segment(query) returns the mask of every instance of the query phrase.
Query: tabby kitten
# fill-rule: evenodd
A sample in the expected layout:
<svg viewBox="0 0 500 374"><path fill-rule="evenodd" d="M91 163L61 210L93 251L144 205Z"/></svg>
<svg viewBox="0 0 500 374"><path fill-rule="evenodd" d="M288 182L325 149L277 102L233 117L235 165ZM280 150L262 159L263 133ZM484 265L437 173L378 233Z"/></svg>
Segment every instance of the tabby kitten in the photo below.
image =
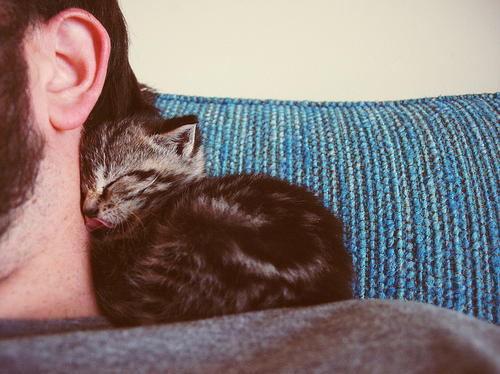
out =
<svg viewBox="0 0 500 374"><path fill-rule="evenodd" d="M138 115L118 123L107 123L83 136L81 158L83 211L91 237L91 257L94 286L101 311L116 325L148 324L165 321L178 321L274 307L307 305L352 298L352 258L344 247L342 223L311 193L304 188L262 175L237 175L213 177L205 175L204 156L194 116L163 120Z"/></svg>

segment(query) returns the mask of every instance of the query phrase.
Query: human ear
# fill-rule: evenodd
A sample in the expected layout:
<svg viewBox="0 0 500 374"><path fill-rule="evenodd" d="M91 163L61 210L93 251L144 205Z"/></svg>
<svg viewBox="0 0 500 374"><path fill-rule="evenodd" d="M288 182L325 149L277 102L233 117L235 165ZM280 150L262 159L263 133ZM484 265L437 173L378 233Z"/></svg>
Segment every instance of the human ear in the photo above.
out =
<svg viewBox="0 0 500 374"><path fill-rule="evenodd" d="M108 33L99 21L86 11L79 9L69 9L60 13L48 21L46 29L48 40L49 53L53 73L46 86L48 101L48 113L50 121L53 127L60 130L70 130L81 126L86 120L96 103L101 93L105 80L111 45Z"/></svg>

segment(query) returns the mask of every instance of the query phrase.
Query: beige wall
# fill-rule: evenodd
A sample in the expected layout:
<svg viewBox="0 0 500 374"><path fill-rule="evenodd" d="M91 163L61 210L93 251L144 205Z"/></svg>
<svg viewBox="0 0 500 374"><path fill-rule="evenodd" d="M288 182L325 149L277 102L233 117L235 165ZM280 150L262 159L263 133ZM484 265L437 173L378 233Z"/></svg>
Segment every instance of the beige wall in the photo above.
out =
<svg viewBox="0 0 500 374"><path fill-rule="evenodd" d="M139 79L163 92L206 96L311 100L379 100L500 91L500 0L224 0L121 0L131 35L131 62Z"/></svg>

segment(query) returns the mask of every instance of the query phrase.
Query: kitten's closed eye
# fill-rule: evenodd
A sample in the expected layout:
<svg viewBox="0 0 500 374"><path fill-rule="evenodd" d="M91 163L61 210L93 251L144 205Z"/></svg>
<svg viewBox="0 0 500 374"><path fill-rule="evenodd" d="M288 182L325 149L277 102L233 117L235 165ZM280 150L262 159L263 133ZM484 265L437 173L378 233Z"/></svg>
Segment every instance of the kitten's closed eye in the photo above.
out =
<svg viewBox="0 0 500 374"><path fill-rule="evenodd" d="M142 196L146 193L148 188L154 183L154 179L151 174L151 180L142 180L137 177L143 173L129 173L105 185L100 192L92 191L85 195L82 207L82 211L85 217L86 225L87 229L91 232L101 228L114 229L128 220L134 215L134 212L140 210L145 200Z"/></svg>

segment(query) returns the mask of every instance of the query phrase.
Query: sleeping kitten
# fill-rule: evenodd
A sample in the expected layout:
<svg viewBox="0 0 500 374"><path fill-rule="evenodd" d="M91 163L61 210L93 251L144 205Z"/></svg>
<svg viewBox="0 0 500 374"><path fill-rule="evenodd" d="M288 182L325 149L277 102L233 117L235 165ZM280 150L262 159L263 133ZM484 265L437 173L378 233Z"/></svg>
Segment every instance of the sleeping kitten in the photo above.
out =
<svg viewBox="0 0 500 374"><path fill-rule="evenodd" d="M266 308L315 304L352 298L352 258L344 247L342 224L310 191L287 182L260 175L235 175L211 178L205 174L204 156L194 116L163 120L139 115L119 123L106 123L97 129L85 134L82 141L81 166L83 210L87 227L92 233L91 252L94 287L101 310L116 325L131 325L192 319Z"/></svg>

